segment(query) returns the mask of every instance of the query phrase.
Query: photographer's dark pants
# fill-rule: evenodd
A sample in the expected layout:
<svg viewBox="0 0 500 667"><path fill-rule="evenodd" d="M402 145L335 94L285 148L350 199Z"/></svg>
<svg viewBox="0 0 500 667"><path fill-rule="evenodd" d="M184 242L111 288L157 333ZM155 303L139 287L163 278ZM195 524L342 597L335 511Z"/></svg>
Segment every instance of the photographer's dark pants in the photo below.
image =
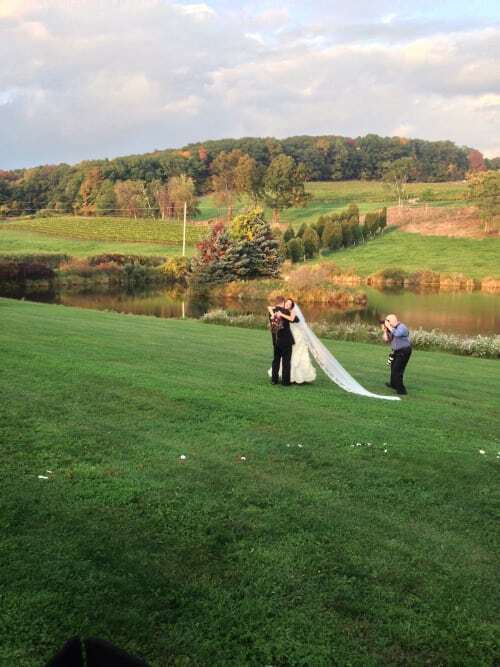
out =
<svg viewBox="0 0 500 667"><path fill-rule="evenodd" d="M286 386L290 385L292 346L283 346L274 344L274 356L272 364L272 379L273 383L277 383L279 380L279 376L280 364L282 368L282 384Z"/></svg>
<svg viewBox="0 0 500 667"><path fill-rule="evenodd" d="M412 352L412 348L408 347L393 352L394 357L391 366L391 372L390 385L399 393L406 393L406 389L403 382L403 378L404 372Z"/></svg>

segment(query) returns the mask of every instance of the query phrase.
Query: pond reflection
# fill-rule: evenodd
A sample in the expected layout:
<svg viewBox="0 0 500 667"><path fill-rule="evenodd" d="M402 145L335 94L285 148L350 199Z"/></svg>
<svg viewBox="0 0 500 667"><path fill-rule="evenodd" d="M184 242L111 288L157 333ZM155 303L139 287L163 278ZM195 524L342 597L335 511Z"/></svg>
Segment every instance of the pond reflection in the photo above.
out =
<svg viewBox="0 0 500 667"><path fill-rule="evenodd" d="M346 309L324 304L303 304L302 308L306 317L311 321L360 321L376 324L385 313L394 312L412 328L421 327L428 329L436 328L450 332L473 334L489 334L500 333L500 296L481 292L415 292L408 290L379 290L371 288L362 288L368 298L368 305ZM179 318L183 317L198 318L210 309L218 307L241 313L264 313L266 304L261 301L216 300L208 295L194 295L180 289L143 290L134 292L102 288L80 291L62 290L28 291L20 286L11 289L0 286L0 296L86 308L154 316L161 318Z"/></svg>

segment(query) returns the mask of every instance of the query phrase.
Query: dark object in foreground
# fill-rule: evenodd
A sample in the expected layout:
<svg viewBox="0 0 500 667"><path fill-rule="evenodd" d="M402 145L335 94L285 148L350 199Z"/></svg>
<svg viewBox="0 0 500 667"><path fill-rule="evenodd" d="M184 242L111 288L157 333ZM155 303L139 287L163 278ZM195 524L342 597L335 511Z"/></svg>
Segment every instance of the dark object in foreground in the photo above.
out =
<svg viewBox="0 0 500 667"><path fill-rule="evenodd" d="M74 637L66 642L62 649L46 664L46 667L148 667L147 663L140 659L127 653L121 649L106 641L94 638L87 639L82 641L79 637Z"/></svg>

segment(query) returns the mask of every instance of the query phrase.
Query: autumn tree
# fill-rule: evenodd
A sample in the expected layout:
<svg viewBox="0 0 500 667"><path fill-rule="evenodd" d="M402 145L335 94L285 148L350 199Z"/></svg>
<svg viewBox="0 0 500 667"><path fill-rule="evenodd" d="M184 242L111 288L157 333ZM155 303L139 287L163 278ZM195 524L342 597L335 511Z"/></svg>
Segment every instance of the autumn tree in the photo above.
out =
<svg viewBox="0 0 500 667"><path fill-rule="evenodd" d="M144 199L144 185L142 181L136 180L129 180L127 181L120 181L115 184L114 189L117 200L118 209L131 217L138 218L146 207Z"/></svg>
<svg viewBox="0 0 500 667"><path fill-rule="evenodd" d="M221 152L214 160L211 165L212 178L211 181L217 203L227 207L227 218L231 219L234 205L237 200L243 193L241 180L242 180L241 171L238 169L240 161L243 157L243 153L238 148L229 152Z"/></svg>
<svg viewBox="0 0 500 667"><path fill-rule="evenodd" d="M415 174L415 161L411 158L403 158L390 162L386 162L383 166L383 180L386 186L398 200L398 205L401 206L403 201L407 196L407 183Z"/></svg>
<svg viewBox="0 0 500 667"><path fill-rule="evenodd" d="M167 184L158 179L154 179L149 185L149 189L154 200L157 210L164 221L166 217L173 216L172 207L172 203L171 203Z"/></svg>
<svg viewBox="0 0 500 667"><path fill-rule="evenodd" d="M236 190L238 196L247 195L255 207L261 197L263 172L262 168L258 166L256 160L247 154L243 154L238 161L235 168L235 178Z"/></svg>
<svg viewBox="0 0 500 667"><path fill-rule="evenodd" d="M482 171L486 171L486 167L483 154L479 150L473 149L469 149L468 155L469 167L469 171L473 172Z"/></svg>
<svg viewBox="0 0 500 667"><path fill-rule="evenodd" d="M263 183L263 197L265 202L273 211L273 221L278 223L280 211L287 208L294 207L301 207L306 206L312 195L305 192L305 169L303 165L297 165L293 158L285 155L280 155L274 158L266 171Z"/></svg>
<svg viewBox="0 0 500 667"><path fill-rule="evenodd" d="M95 204L103 179L102 173L100 167L93 167L87 171L79 189L76 206L77 210L84 215L90 215L95 213Z"/></svg>
<svg viewBox="0 0 500 667"><path fill-rule="evenodd" d="M173 216L182 212L184 204L186 202L188 215L194 216L199 212L198 205L198 200L196 194L196 187L193 179L185 174L171 177L168 182L167 191Z"/></svg>
<svg viewBox="0 0 500 667"><path fill-rule="evenodd" d="M500 172L494 171L476 172L468 174L468 190L467 194L468 198L476 203L481 213L481 216L485 222L485 231L487 232L493 228L497 228L500 224Z"/></svg>

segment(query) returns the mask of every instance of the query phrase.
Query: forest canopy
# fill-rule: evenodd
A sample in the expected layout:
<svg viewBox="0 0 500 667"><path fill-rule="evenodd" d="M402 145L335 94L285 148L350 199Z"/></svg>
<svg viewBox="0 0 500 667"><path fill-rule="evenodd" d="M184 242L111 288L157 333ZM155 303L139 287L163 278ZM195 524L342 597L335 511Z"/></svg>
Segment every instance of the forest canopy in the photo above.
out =
<svg viewBox="0 0 500 667"><path fill-rule="evenodd" d="M163 185L172 187L172 178L184 176L192 183L197 196L213 191L216 177L223 178L220 168L224 163L224 155L237 151L240 171L247 180L264 173L277 158L292 158L306 180L319 181L364 179L369 180L381 180L389 163L404 159L412 160L411 178L416 181L438 182L462 179L467 172L500 168L499 159L485 160L480 152L474 149L458 146L450 141L427 141L369 134L355 139L332 135L318 136L300 136L283 139L267 138L222 139L190 144L180 149L169 149L111 159L84 161L74 165L60 164L5 171L0 170L0 213L4 215L22 215L46 209L63 213L89 214L117 210L121 199L134 200L140 203L142 208L148 208L152 199L157 198ZM165 200L168 190L163 190L161 196Z"/></svg>

